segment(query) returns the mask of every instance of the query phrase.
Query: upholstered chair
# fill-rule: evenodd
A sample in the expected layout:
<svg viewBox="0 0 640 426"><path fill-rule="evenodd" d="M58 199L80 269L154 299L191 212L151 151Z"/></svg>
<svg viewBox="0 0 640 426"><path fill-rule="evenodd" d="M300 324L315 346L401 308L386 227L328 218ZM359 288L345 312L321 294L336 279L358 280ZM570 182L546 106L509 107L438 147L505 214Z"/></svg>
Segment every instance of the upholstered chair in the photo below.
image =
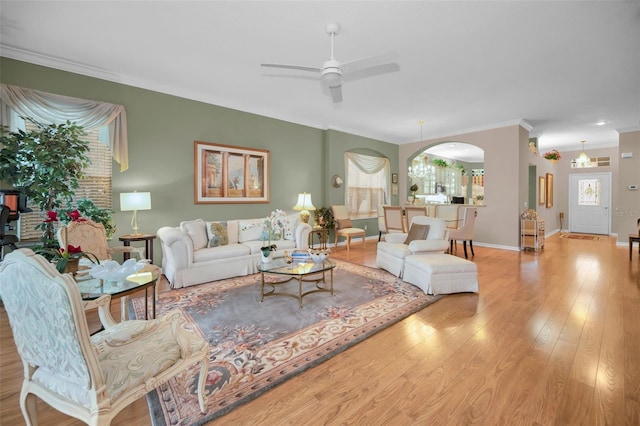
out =
<svg viewBox="0 0 640 426"><path fill-rule="evenodd" d="M57 237L60 247L67 249L69 244L77 247L81 247L83 252L91 253L100 261L112 259L111 255L114 253L128 253L137 255L142 261L145 248L141 247L121 246L109 247L104 226L91 220L74 221L70 222L66 227L61 227L57 232ZM128 316L126 307L128 300L128 296L121 297L121 319L126 320ZM81 257L80 264L88 267L89 260Z"/></svg>
<svg viewBox="0 0 640 426"><path fill-rule="evenodd" d="M339 237L345 237L346 239L347 250L350 250L350 245L352 237L361 237L363 242L364 247L366 233L364 229L353 227L346 205L332 205L331 208L335 224L335 230L334 228L335 237L334 248L337 247Z"/></svg>
<svg viewBox="0 0 640 426"><path fill-rule="evenodd" d="M385 236L385 241L378 243L377 250L376 263L377 267L385 270L401 278L404 270L404 261L407 256L417 254L440 254L446 252L449 247L449 231L444 220L425 216L414 216L409 233L390 233Z"/></svg>
<svg viewBox="0 0 640 426"><path fill-rule="evenodd" d="M37 424L36 396L57 410L91 425L109 425L114 417L125 407L178 374L199 374L196 389L201 411L205 412L204 388L209 364L208 355L209 345L202 337L189 328L180 311L171 311L158 320L137 320L115 323L109 312L110 296L106 295L94 301L83 302L79 289L71 274L60 274L50 262L28 249L20 249L7 255L0 267L0 294L6 310L16 346L24 366L24 376L20 397L20 406L27 426ZM90 336L84 310L97 308L104 330Z"/></svg>
<svg viewBox="0 0 640 426"><path fill-rule="evenodd" d="M462 241L463 245L465 258L468 258L468 256L466 244L468 240L472 256L475 256L473 248L472 241L474 236L475 222L477 215L477 207L466 207L464 215L464 221L462 225L456 229L450 231L450 252L453 253L453 249L455 242Z"/></svg>
<svg viewBox="0 0 640 426"><path fill-rule="evenodd" d="M70 222L67 226L59 228L57 232L57 237L60 247L65 248L70 244L74 246L80 246L84 252L88 252L93 254L100 260L110 260L112 255L116 253L126 253L133 254L143 259L144 247L121 246L109 247L104 226L89 219L84 220Z"/></svg>

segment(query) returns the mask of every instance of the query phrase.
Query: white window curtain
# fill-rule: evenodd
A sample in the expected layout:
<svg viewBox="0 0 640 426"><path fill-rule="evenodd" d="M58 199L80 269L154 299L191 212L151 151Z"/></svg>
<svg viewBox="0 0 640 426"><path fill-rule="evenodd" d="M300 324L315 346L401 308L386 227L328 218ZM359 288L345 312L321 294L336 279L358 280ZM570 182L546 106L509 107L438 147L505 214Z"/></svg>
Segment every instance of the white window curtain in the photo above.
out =
<svg viewBox="0 0 640 426"><path fill-rule="evenodd" d="M127 121L125 106L64 96L10 85L2 84L0 88L0 97L5 105L11 109L11 115L29 117L39 122L46 123L62 124L68 121L73 122L89 131L100 128L100 140L109 145L114 159L119 163L121 172L128 169L128 154ZM106 127L108 132L103 131Z"/></svg>

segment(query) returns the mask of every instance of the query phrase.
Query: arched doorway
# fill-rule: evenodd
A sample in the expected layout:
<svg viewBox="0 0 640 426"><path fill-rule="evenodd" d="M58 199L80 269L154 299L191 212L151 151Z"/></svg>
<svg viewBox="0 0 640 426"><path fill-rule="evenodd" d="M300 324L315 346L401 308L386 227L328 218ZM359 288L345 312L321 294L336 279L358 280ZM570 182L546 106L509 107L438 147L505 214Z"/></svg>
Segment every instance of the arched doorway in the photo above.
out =
<svg viewBox="0 0 640 426"><path fill-rule="evenodd" d="M408 159L407 168L408 172L409 202L414 198L425 203L445 203L456 202L466 204L482 204L484 196L484 150L474 145L458 141L444 141L421 149Z"/></svg>

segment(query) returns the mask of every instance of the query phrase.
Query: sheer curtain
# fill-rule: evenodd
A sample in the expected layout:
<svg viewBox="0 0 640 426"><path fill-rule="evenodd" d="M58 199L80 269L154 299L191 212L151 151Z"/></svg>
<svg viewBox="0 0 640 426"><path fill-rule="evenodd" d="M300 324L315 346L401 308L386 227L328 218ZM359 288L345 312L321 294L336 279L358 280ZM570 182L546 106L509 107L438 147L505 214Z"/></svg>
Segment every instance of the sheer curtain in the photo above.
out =
<svg viewBox="0 0 640 426"><path fill-rule="evenodd" d="M109 145L113 157L120 165L120 172L128 170L128 154L127 121L125 106L64 96L10 85L2 84L0 88L0 97L2 101L10 110L10 125L15 128L16 124L15 117L28 117L45 124L61 124L67 121L73 122L89 131L95 129L100 129L100 140Z"/></svg>
<svg viewBox="0 0 640 426"><path fill-rule="evenodd" d="M345 194L345 203L348 207L351 215L358 217L377 217L377 204L385 204L389 193L389 185L388 178L390 171L390 163L388 158L378 157L350 152L345 152L345 166L346 174L345 185L346 189ZM354 167L361 173L354 173L349 169Z"/></svg>

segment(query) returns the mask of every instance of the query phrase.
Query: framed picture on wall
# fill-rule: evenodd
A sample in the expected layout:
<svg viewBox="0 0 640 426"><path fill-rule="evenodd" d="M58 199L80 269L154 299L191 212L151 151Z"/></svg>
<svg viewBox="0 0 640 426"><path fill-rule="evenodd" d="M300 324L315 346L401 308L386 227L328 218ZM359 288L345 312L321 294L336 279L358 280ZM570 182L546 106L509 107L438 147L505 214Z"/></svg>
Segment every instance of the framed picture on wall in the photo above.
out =
<svg viewBox="0 0 640 426"><path fill-rule="evenodd" d="M538 188L538 201L539 205L545 205L545 204L546 196L545 198L546 190L545 179L544 175L539 177Z"/></svg>
<svg viewBox="0 0 640 426"><path fill-rule="evenodd" d="M553 206L553 174L550 173L546 173L546 208L552 208Z"/></svg>
<svg viewBox="0 0 640 426"><path fill-rule="evenodd" d="M392 173L391 178L391 183L393 184L397 184L398 182L398 174L396 173Z"/></svg>
<svg viewBox="0 0 640 426"><path fill-rule="evenodd" d="M194 146L194 200L195 204L220 203L269 203L269 168L270 152L266 150L238 147L195 141Z"/></svg>
<svg viewBox="0 0 640 426"><path fill-rule="evenodd" d="M398 184L392 184L392 194L393 196L397 196L399 192L399 189Z"/></svg>

